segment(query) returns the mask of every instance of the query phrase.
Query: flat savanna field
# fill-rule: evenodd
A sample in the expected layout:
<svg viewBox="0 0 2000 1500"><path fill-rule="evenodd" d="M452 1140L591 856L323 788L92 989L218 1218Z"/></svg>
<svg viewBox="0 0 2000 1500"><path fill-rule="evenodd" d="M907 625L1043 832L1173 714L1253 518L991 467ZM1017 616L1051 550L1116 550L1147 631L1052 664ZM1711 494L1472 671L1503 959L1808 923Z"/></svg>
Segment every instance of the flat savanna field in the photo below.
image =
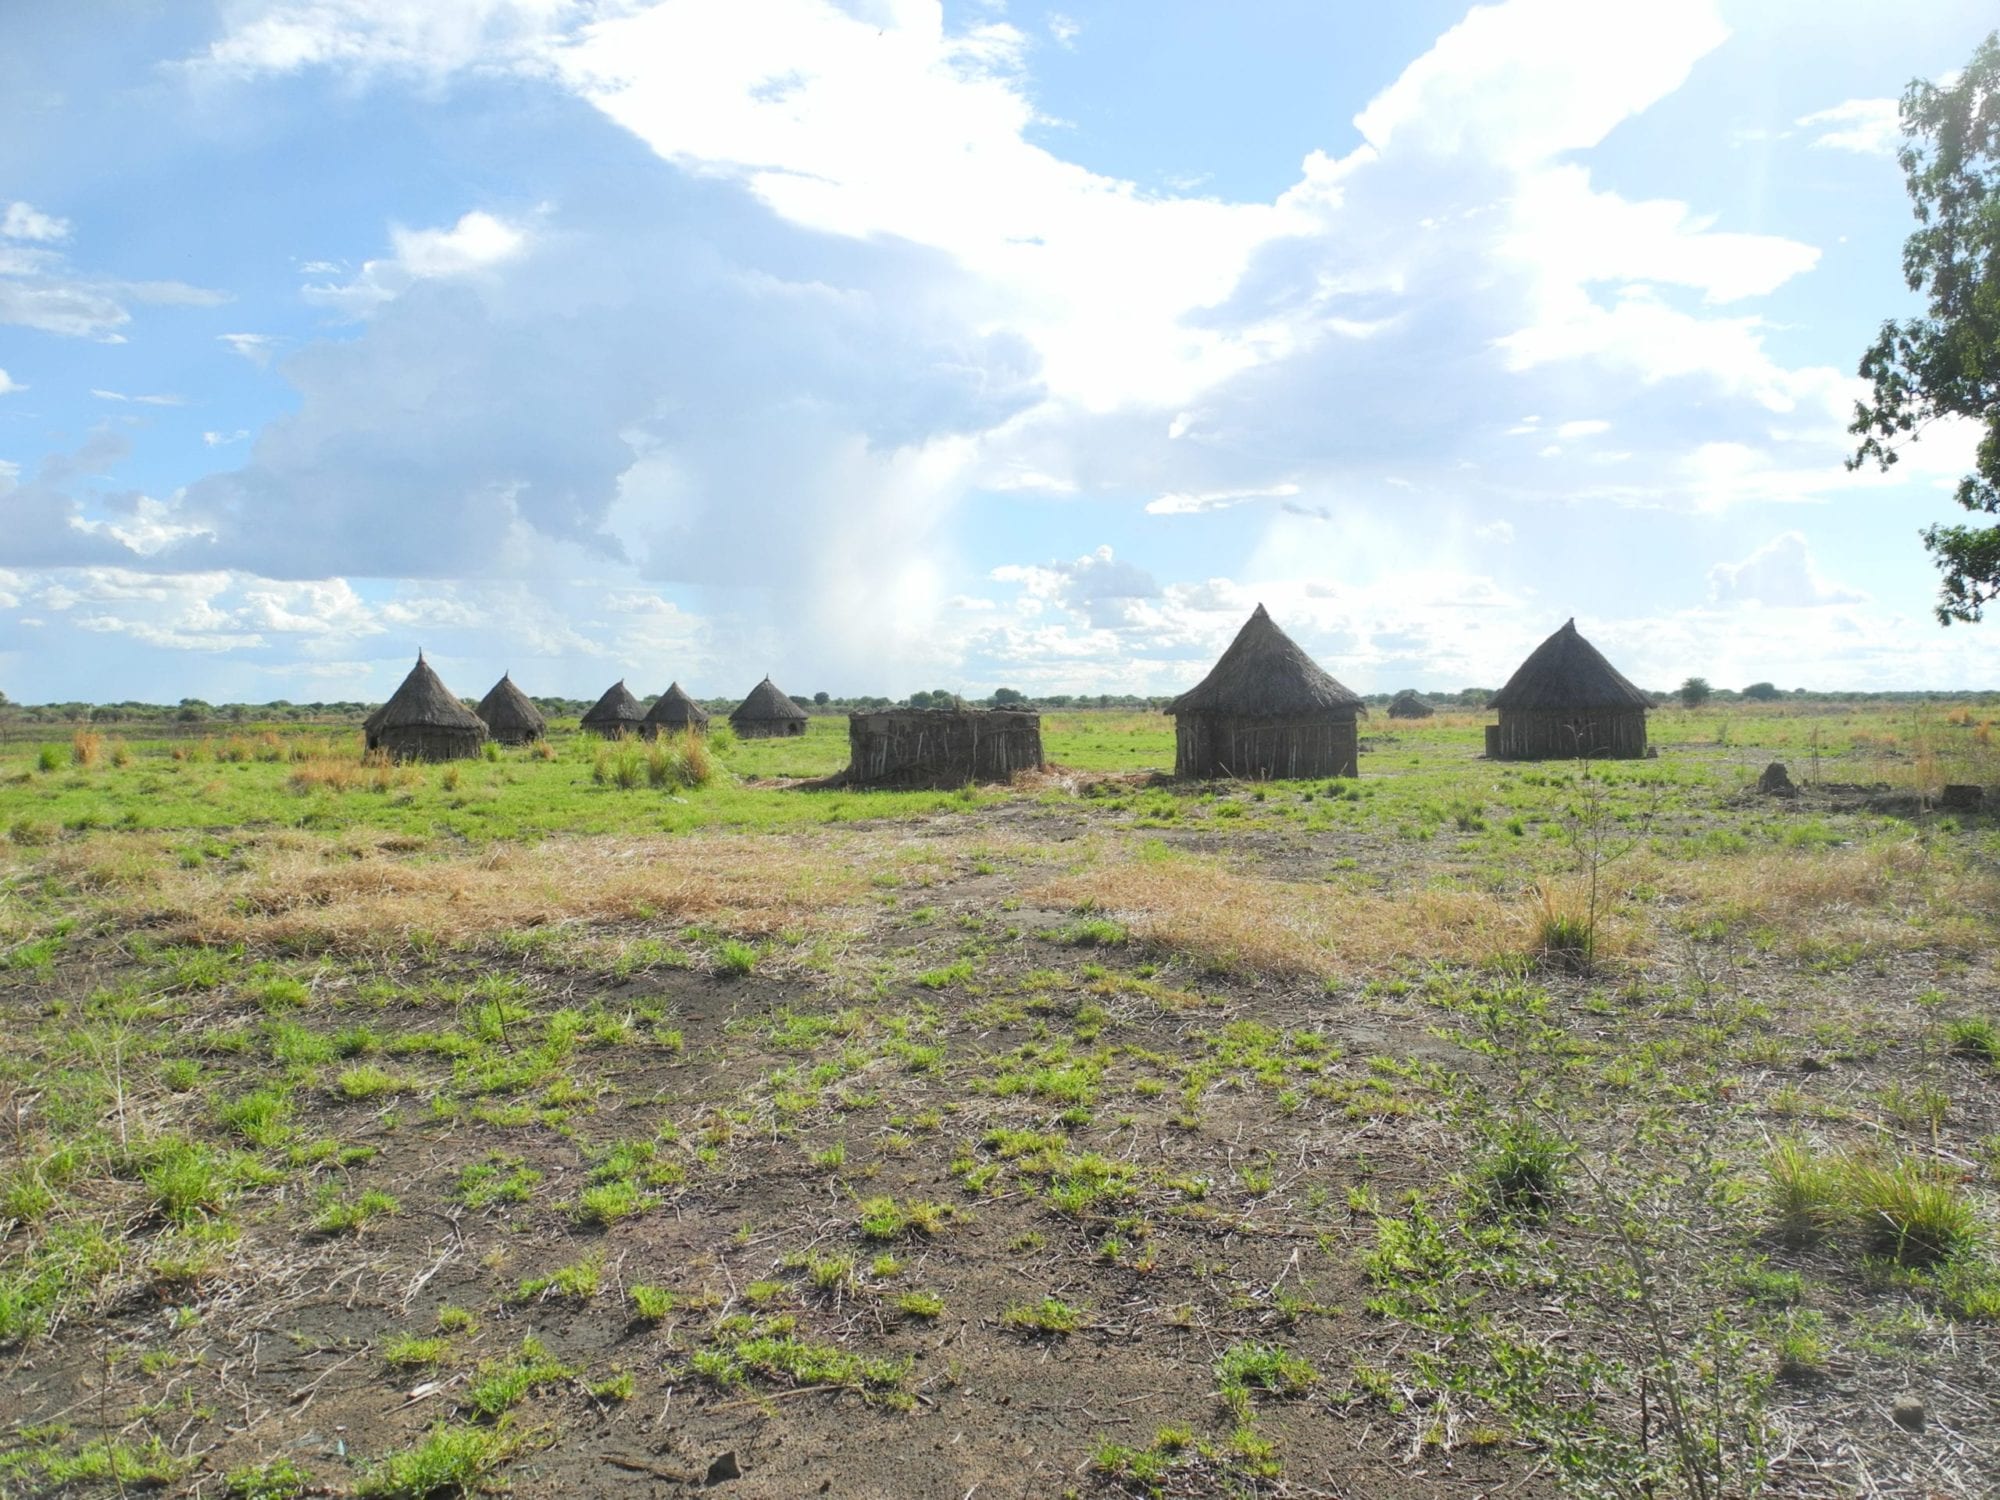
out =
<svg viewBox="0 0 2000 1500"><path fill-rule="evenodd" d="M1339 1495L1964 1496L2000 1493L2000 839L1990 814L1939 815L1927 799L1945 782L2000 781L1989 704L1663 711L1648 762L1503 766L1479 758L1479 717L1366 723L1359 781L1173 786L1170 723L1156 715L1049 715L1047 775L975 793L862 793L807 785L845 763L844 720L817 719L804 740L725 746L712 782L561 732L551 748L444 766L364 768L353 731L251 729L162 742L86 736L0 747L0 1493L652 1495L708 1482L739 1496ZM1773 757L1809 786L1789 801L1752 790Z"/></svg>

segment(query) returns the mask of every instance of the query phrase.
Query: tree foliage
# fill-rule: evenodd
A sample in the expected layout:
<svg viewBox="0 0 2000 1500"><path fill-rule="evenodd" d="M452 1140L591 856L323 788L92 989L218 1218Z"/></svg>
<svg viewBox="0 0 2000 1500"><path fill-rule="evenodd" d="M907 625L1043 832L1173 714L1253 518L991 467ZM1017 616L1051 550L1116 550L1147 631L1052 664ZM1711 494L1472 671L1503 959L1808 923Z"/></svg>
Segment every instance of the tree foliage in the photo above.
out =
<svg viewBox="0 0 2000 1500"><path fill-rule="evenodd" d="M1903 267L1907 285L1928 298L1926 316L1886 323L1860 363L1859 375L1872 382L1872 401L1859 401L1850 432L1862 440L1847 466L1857 469L1871 460L1885 470L1898 460L1897 443L1916 440L1928 425L1945 418L1966 418L1982 426L1973 470L1956 488L1957 504L1978 516L2000 514L2000 31L1983 41L1965 70L1946 86L1913 80L1900 103L1904 144L1899 153L1918 226L1904 244ZM1929 526L1922 535L1943 577L1935 613L1942 624L1981 619L1985 603L2000 598L2000 525L1985 523Z"/></svg>
<svg viewBox="0 0 2000 1500"><path fill-rule="evenodd" d="M1699 707L1708 701L1712 695L1713 690L1710 683L1704 678L1697 676L1689 676L1680 686L1677 691L1683 706L1690 709Z"/></svg>

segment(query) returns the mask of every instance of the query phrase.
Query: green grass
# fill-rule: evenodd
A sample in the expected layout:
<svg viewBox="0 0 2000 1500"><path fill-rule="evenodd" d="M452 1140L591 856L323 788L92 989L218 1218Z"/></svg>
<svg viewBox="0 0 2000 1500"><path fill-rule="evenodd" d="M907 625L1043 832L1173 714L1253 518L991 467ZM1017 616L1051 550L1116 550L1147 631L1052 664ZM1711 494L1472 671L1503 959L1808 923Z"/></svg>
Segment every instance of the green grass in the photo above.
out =
<svg viewBox="0 0 2000 1500"><path fill-rule="evenodd" d="M468 1209L479 1210L499 1204L523 1204L529 1202L534 1186L543 1179L543 1173L526 1165L523 1158L492 1154L483 1162L466 1167L461 1172L453 1192L454 1199Z"/></svg>
<svg viewBox="0 0 2000 1500"><path fill-rule="evenodd" d="M664 1320L674 1309L677 1301L671 1292L655 1286L641 1284L628 1287L628 1295L636 1317L641 1321L655 1324Z"/></svg>
<svg viewBox="0 0 2000 1500"><path fill-rule="evenodd" d="M1950 1050L1956 1055L1972 1059L1994 1067L2000 1067L2000 1031L1991 1019L1984 1017L1958 1019L1948 1024L1946 1034Z"/></svg>
<svg viewBox="0 0 2000 1500"><path fill-rule="evenodd" d="M1288 1398L1303 1396L1319 1381L1319 1373L1310 1361L1300 1355L1273 1345L1257 1343L1240 1343L1230 1347L1215 1361L1214 1372L1226 1403L1239 1404L1253 1390Z"/></svg>
<svg viewBox="0 0 2000 1500"><path fill-rule="evenodd" d="M515 1300L526 1301L548 1298L586 1301L597 1296L602 1288L602 1264L597 1260L591 1259L536 1277L524 1279L517 1288Z"/></svg>
<svg viewBox="0 0 2000 1500"><path fill-rule="evenodd" d="M1053 1296L1047 1296L1034 1303L1015 1304L1004 1310L1001 1319L1001 1326L1012 1331L1066 1338L1083 1327L1087 1312Z"/></svg>
<svg viewBox="0 0 2000 1500"><path fill-rule="evenodd" d="M470 840L531 840L556 835L723 829L764 830L969 810L987 800L987 793L838 791L776 793L751 783L758 777L823 778L843 768L848 757L845 718L821 715L799 739L750 741L710 748L701 767L669 748L656 774L648 751L630 746L622 785L615 765L601 779L594 775L598 754L620 755L597 740L560 727L552 734L555 758L544 760L528 749L499 748L496 758L397 769L380 777L360 766L360 735L276 726L277 758L219 759L227 735L210 742L132 739L127 766L109 762L21 782L14 773L37 762L34 748L0 746L0 826L14 827L18 845L33 843L36 830L99 826L178 832L367 826L398 834ZM341 768L334 778L300 774L324 762ZM314 759L292 762L293 749Z"/></svg>
<svg viewBox="0 0 2000 1500"><path fill-rule="evenodd" d="M883 1242L912 1237L929 1237L938 1234L958 1216L958 1212L947 1205L917 1200L899 1201L887 1196L876 1196L863 1201L859 1207L859 1226L864 1240Z"/></svg>
<svg viewBox="0 0 2000 1500"><path fill-rule="evenodd" d="M329 1235L358 1234L376 1219L400 1213L400 1203L395 1197L383 1191L370 1189L362 1192L353 1198L328 1200L312 1225L318 1232Z"/></svg>
<svg viewBox="0 0 2000 1500"><path fill-rule="evenodd" d="M466 1389L464 1403L467 1409L478 1417L490 1420L498 1419L533 1392L573 1378L577 1371L554 1359L539 1340L529 1335L512 1359L482 1362Z"/></svg>
<svg viewBox="0 0 2000 1500"><path fill-rule="evenodd" d="M159 1145L140 1175L160 1212L174 1223L187 1223L201 1216L220 1212L233 1194L234 1184L231 1160L208 1145L177 1140Z"/></svg>
<svg viewBox="0 0 2000 1500"><path fill-rule="evenodd" d="M312 1484L311 1476L288 1458L278 1458L264 1463L232 1470L225 1478L223 1492L228 1500L292 1500L307 1493Z"/></svg>
<svg viewBox="0 0 2000 1500"><path fill-rule="evenodd" d="M1828 1236L1841 1220L1845 1196L1845 1181L1837 1163L1796 1142L1783 1140L1774 1146L1766 1158L1767 1201L1777 1234L1784 1243L1794 1246L1814 1245Z"/></svg>
<svg viewBox="0 0 2000 1500"><path fill-rule="evenodd" d="M440 1337L423 1337L406 1334L397 1334L385 1339L382 1346L383 1359L391 1366L400 1368L436 1366L443 1363L450 1353L450 1345L447 1339Z"/></svg>
<svg viewBox="0 0 2000 1500"><path fill-rule="evenodd" d="M1961 1185L1935 1167L1918 1160L1852 1152L1820 1153L1788 1140L1775 1146L1767 1157L1767 1201L1776 1231L1785 1244L1807 1245L1831 1238L1850 1239L1861 1253L1882 1258L1899 1267L1932 1267L1969 1255L1980 1247L1985 1237L1977 1207Z"/></svg>
<svg viewBox="0 0 2000 1500"><path fill-rule="evenodd" d="M388 1455L367 1471L354 1493L369 1500L443 1500L447 1497L471 1497L485 1490L492 1475L514 1453L517 1441L512 1434L487 1428L441 1423L431 1428L422 1442L399 1453Z"/></svg>
<svg viewBox="0 0 2000 1500"><path fill-rule="evenodd" d="M752 1331L748 1337L721 1342L692 1354L689 1367L705 1381L721 1389L739 1389L756 1382L803 1388L839 1387L877 1395L898 1391L910 1372L910 1360L873 1358L796 1336L785 1322L776 1322L770 1331Z"/></svg>
<svg viewBox="0 0 2000 1500"><path fill-rule="evenodd" d="M1511 1120L1495 1132L1488 1150L1477 1170L1479 1179L1496 1206L1506 1212L1535 1217L1545 1216L1561 1194L1563 1166L1569 1147L1532 1120Z"/></svg>

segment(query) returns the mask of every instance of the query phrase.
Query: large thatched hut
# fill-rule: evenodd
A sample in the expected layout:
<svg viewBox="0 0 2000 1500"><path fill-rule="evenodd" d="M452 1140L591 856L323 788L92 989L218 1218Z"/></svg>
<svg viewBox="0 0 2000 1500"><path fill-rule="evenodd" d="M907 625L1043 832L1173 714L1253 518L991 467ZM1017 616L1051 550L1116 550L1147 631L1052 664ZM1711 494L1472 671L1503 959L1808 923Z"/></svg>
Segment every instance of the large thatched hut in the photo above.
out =
<svg viewBox="0 0 2000 1500"><path fill-rule="evenodd" d="M809 721L808 714L780 690L767 675L729 716L731 724L739 736L745 738L779 737L805 734Z"/></svg>
<svg viewBox="0 0 2000 1500"><path fill-rule="evenodd" d="M1413 689L1404 689L1395 694L1387 708L1388 717L1396 719L1421 719L1433 717L1434 707Z"/></svg>
<svg viewBox="0 0 2000 1500"><path fill-rule="evenodd" d="M683 732L706 733L710 719L710 714L691 698L675 680L647 711L642 727L645 738L652 739L664 732L671 734Z"/></svg>
<svg viewBox="0 0 2000 1500"><path fill-rule="evenodd" d="M487 726L445 687L420 653L417 662L396 692L363 723L367 750L385 752L393 759L439 761L477 756L487 736Z"/></svg>
<svg viewBox="0 0 2000 1500"><path fill-rule="evenodd" d="M580 728L609 738L641 734L646 710L629 691L622 679L607 689L580 721Z"/></svg>
<svg viewBox="0 0 2000 1500"><path fill-rule="evenodd" d="M983 710L959 707L942 709L893 709L849 714L850 764L844 777L851 784L912 787L954 787L982 781L1007 781L1019 770L1042 768L1043 762L1039 713L1019 710Z"/></svg>
<svg viewBox="0 0 2000 1500"><path fill-rule="evenodd" d="M1176 775L1185 778L1236 777L1250 779L1358 775L1357 715L1366 711L1363 699L1322 670L1273 622L1261 603L1213 668L1199 684L1173 701L1165 711L1176 718Z"/></svg>
<svg viewBox="0 0 2000 1500"><path fill-rule="evenodd" d="M1624 677L1576 629L1573 617L1538 647L1487 705L1498 712L1498 724L1486 728L1486 751L1490 758L1516 760L1572 758L1641 758L1647 754L1646 713L1652 702L1647 694Z"/></svg>
<svg viewBox="0 0 2000 1500"><path fill-rule="evenodd" d="M477 715L486 726L490 737L503 744L522 745L545 737L547 730L545 717L534 703L512 682L510 674L504 674L477 706Z"/></svg>

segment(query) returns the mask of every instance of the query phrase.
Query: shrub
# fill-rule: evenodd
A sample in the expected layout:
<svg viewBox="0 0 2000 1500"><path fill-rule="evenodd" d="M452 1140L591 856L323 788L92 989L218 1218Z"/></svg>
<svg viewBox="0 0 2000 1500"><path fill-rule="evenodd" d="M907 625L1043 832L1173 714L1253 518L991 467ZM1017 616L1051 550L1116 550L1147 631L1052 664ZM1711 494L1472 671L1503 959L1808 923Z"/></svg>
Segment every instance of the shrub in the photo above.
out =
<svg viewBox="0 0 2000 1500"><path fill-rule="evenodd" d="M78 730L73 734L71 744L71 761L77 766L83 768L93 768L101 759L104 741L102 735L86 730Z"/></svg>
<svg viewBox="0 0 2000 1500"><path fill-rule="evenodd" d="M58 770L64 762L62 751L56 746L42 746L38 753L37 765L40 772L49 773Z"/></svg>

